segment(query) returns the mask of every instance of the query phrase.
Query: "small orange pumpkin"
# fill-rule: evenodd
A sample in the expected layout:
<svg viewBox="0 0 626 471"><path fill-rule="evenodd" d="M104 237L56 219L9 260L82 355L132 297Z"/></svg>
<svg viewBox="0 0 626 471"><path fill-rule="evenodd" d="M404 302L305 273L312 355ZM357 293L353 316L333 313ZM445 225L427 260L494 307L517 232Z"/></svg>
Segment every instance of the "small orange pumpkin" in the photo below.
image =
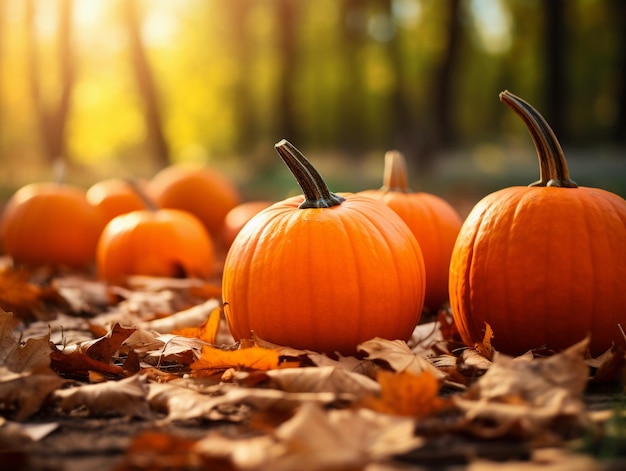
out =
<svg viewBox="0 0 626 471"><path fill-rule="evenodd" d="M145 208L144 203L133 187L128 181L121 178L109 178L95 183L87 189L86 196L88 202L101 210L107 222L117 216L137 210L141 210Z"/></svg>
<svg viewBox="0 0 626 471"><path fill-rule="evenodd" d="M420 317L424 296L424 266L420 248L409 228L389 207L373 199L360 195L331 193L319 174L302 154L284 139L275 148L302 188L304 195L286 199L263 210L251 219L237 235L227 255L224 267L222 288L225 314L232 334L236 339L247 338L252 331L268 341L299 348L331 353L354 354L358 344L371 338L408 339Z"/></svg>
<svg viewBox="0 0 626 471"><path fill-rule="evenodd" d="M254 216L262 210L270 206L273 202L258 200L244 202L236 206L228 212L225 218L222 234L223 240L227 247L230 247L236 236L244 225Z"/></svg>
<svg viewBox="0 0 626 471"><path fill-rule="evenodd" d="M183 210L171 209L157 209L149 200L145 199L147 209L135 211L117 216L110 220L102 232L97 248L97 270L100 278L111 283L123 283L126 277L136 275L163 277L184 277L207 278L214 274L215 255L212 241L204 226L197 217Z"/></svg>
<svg viewBox="0 0 626 471"><path fill-rule="evenodd" d="M185 210L198 217L212 236L216 237L220 234L226 214L240 202L240 196L237 188L228 178L214 169L203 166L177 164L166 167L159 172L148 182L147 192L159 208L169 208Z"/></svg>
<svg viewBox="0 0 626 471"><path fill-rule="evenodd" d="M502 189L483 198L471 211L461 229L452 255L450 275L450 302L455 322L464 341L470 345L481 341L486 322L494 330L492 345L499 351L514 355L539 347L557 350L564 349L590 335L590 352L595 355L602 353L618 342L624 343L618 325L626 326L626 204L625 200L605 190L577 186L570 178L564 155L555 135L541 115L525 101L506 91L499 98L523 119L535 144L540 164L540 180L528 187L514 187Z"/></svg>
<svg viewBox="0 0 626 471"><path fill-rule="evenodd" d="M16 263L34 266L44 265L63 266L78 269L86 269L94 260L97 241L105 222L99 211L87 202L84 190L67 184L42 182L29 184L16 191L6 204L3 214L0 231L4 251L13 258Z"/></svg>
<svg viewBox="0 0 626 471"><path fill-rule="evenodd" d="M462 223L461 218L455 209L443 198L426 192L414 192L409 188L406 164L403 154L397 151L388 151L385 155L383 186L378 190L368 190L360 193L381 200L397 213L411 229L421 247L426 271L426 283L425 306L435 313L448 298L449 261L454 244Z"/></svg>

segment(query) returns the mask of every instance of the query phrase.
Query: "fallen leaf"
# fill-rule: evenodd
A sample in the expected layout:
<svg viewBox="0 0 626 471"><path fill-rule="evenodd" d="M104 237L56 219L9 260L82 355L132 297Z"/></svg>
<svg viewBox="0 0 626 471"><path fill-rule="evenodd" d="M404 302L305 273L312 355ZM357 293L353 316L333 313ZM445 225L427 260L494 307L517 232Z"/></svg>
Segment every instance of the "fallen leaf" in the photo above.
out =
<svg viewBox="0 0 626 471"><path fill-rule="evenodd" d="M445 373L439 370L426 359L422 355L414 353L409 347L406 342L398 340L389 340L376 338L358 345L358 349L366 353L368 360L381 360L388 364L390 368L397 372L408 371L415 374L418 374L424 371L428 371L439 379L445 378Z"/></svg>
<svg viewBox="0 0 626 471"><path fill-rule="evenodd" d="M223 460L228 460L237 470L270 469L274 471L284 471L296 469L303 471L313 471L335 469L363 469L367 464L382 462L395 455L409 451L423 443L422 439L414 435L415 420L382 414L366 409L346 409L325 411L318 404L306 403L301 406L293 417L277 427L272 436L265 435L248 439L233 439L214 433L199 441L193 449L204 457L218 457Z"/></svg>
<svg viewBox="0 0 626 471"><path fill-rule="evenodd" d="M532 360L513 358L497 353L489 370L470 387L466 393L453 398L454 404L464 412L473 432L481 436L502 436L512 432L530 435L549 428L556 419L566 417L580 423L585 420L583 394L588 378L589 370L584 361L584 355L588 345L587 339L554 356Z"/></svg>
<svg viewBox="0 0 626 471"><path fill-rule="evenodd" d="M0 310L0 404L2 409L15 412L14 421L24 421L39 410L49 395L66 382L57 376L50 367L50 357L51 349L48 337L37 339L33 338L29 339L23 345L14 337L10 328L13 324L13 315Z"/></svg>
<svg viewBox="0 0 626 471"><path fill-rule="evenodd" d="M214 374L232 368L239 370L267 370L279 368L280 364L280 356L277 350L256 347L242 348L235 350L224 350L210 346L204 346L201 357L190 366L195 375Z"/></svg>
<svg viewBox="0 0 626 471"><path fill-rule="evenodd" d="M441 410L449 405L449 401L438 397L440 386L438 379L427 370L417 375L409 371L395 372L380 370L377 375L377 379L380 386L380 391L378 395L369 394L355 405L365 407L383 413L410 417L423 418L431 415Z"/></svg>
<svg viewBox="0 0 626 471"><path fill-rule="evenodd" d="M477 352L484 357L490 361L493 357L494 350L492 346L491 341L494 336L493 330L489 324L485 322L485 331L482 343L477 343L473 346Z"/></svg>
<svg viewBox="0 0 626 471"><path fill-rule="evenodd" d="M117 416L134 417L146 419L153 416L147 400L148 388L146 378L141 375L136 375L117 381L108 381L98 384L90 384L59 390L54 393L54 398L59 400L61 408L67 412L84 407L91 416Z"/></svg>
<svg viewBox="0 0 626 471"><path fill-rule="evenodd" d="M329 392L353 395L356 399L367 393L376 394L380 393L380 385L374 380L364 375L351 372L345 369L333 366L326 366L322 367L308 367L271 370L261 373L268 382L265 386L289 392ZM239 380L245 379L250 373L245 372L235 377Z"/></svg>
<svg viewBox="0 0 626 471"><path fill-rule="evenodd" d="M199 327L182 327L171 329L172 334L192 338L197 338L209 344L215 344L222 317L222 309L219 307L213 307L207 316L205 315L206 321L205 319ZM203 311L206 310L206 305L200 305L203 307ZM161 331L158 328L154 330Z"/></svg>

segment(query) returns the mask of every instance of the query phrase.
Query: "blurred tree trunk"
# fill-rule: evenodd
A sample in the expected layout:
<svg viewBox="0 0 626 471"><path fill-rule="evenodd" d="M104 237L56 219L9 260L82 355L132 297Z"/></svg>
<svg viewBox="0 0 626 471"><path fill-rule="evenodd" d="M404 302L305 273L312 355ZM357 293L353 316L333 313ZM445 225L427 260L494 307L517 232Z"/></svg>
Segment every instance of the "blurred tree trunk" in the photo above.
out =
<svg viewBox="0 0 626 471"><path fill-rule="evenodd" d="M74 83L74 64L71 21L73 8L73 0L58 0L58 19L57 30L58 44L59 84L60 90L56 101L48 100L43 95L42 74L39 67L37 36L35 25L36 10L33 0L27 0L25 6L27 34L28 38L27 52L28 56L30 87L38 123L44 154L48 161L53 162L69 160L65 131Z"/></svg>
<svg viewBox="0 0 626 471"><path fill-rule="evenodd" d="M277 29L279 53L281 57L281 71L278 86L279 93L278 102L279 110L277 114L277 131L278 139L284 138L294 143L299 142L299 131L297 123L295 100L293 96L293 85L295 81L295 75L297 64L296 26L297 18L296 5L299 0L276 0L275 5L275 12L278 25Z"/></svg>
<svg viewBox="0 0 626 471"><path fill-rule="evenodd" d="M440 63L433 77L433 91L434 99L431 110L433 118L432 122L434 126L430 133L430 137L419 152L418 157L418 164L421 170L428 171L431 167L436 154L446 147L453 146L456 142L456 133L454 127L454 119L453 92L455 75L457 72L460 55L462 24L459 17L461 0L448 0L440 4L446 8L445 20L443 27L447 33L446 46Z"/></svg>
<svg viewBox="0 0 626 471"><path fill-rule="evenodd" d="M613 137L616 142L623 145L626 145L626 3L622 0L613 0L611 9L614 13L616 32L618 36L618 56L616 59L616 84L617 88L615 97L617 109L617 115L613 130Z"/></svg>
<svg viewBox="0 0 626 471"><path fill-rule="evenodd" d="M233 90L233 98L235 118L237 128L238 142L241 151L249 151L257 139L257 130L253 106L253 96L249 85L252 72L250 65L253 59L252 50L253 43L248 25L250 8L253 4L252 0L229 0L229 21L232 26L230 44L233 48L235 58L240 69Z"/></svg>
<svg viewBox="0 0 626 471"><path fill-rule="evenodd" d="M566 34L564 19L565 0L545 0L542 4L545 11L545 73L546 94L545 99L545 117L560 140L565 142L568 138L564 124L565 101L567 82L565 78Z"/></svg>
<svg viewBox="0 0 626 471"><path fill-rule="evenodd" d="M161 167L167 166L170 162L170 151L163 130L160 104L152 71L150 67L141 33L140 23L136 0L123 0L123 5L131 52L134 71L139 91L143 99L145 108L144 113L146 122L148 142L153 151L152 155L157 165Z"/></svg>
<svg viewBox="0 0 626 471"><path fill-rule="evenodd" d="M355 155L362 150L361 147L364 143L363 137L364 133L362 118L365 112L363 105L364 101L362 97L363 88L360 58L360 53L366 40L367 1L359 0L344 0L340 2L341 11L340 17L343 21L341 30L342 52L346 62L345 72L348 76L347 81L349 88L341 98L343 105L340 109L341 121L344 125L341 134L341 146L352 151L351 154Z"/></svg>

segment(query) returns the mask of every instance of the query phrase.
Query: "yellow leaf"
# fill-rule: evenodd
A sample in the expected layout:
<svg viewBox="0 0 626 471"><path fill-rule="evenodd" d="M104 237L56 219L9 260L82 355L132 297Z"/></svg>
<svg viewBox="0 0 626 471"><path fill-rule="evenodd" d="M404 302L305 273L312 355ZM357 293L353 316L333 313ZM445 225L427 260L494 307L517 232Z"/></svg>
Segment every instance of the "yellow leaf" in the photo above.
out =
<svg viewBox="0 0 626 471"><path fill-rule="evenodd" d="M481 355L490 360L493 358L493 354L494 350L491 344L491 340L494 336L493 331L491 327L488 323L485 323L485 332L482 343L476 343L474 347Z"/></svg>
<svg viewBox="0 0 626 471"><path fill-rule="evenodd" d="M379 412L395 415L417 417L426 417L442 409L448 405L448 401L438 397L440 385L436 377L427 370L417 375L408 371L398 372L393 372L382 370L376 375L381 388L381 393L377 396L371 395L365 396L359 405Z"/></svg>

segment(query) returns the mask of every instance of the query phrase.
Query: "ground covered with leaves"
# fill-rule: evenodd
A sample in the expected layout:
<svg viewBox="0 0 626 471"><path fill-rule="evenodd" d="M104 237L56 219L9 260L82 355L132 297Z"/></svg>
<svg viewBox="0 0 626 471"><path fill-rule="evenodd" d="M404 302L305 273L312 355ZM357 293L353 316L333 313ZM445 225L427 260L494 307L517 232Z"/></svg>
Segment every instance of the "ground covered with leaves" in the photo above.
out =
<svg viewBox="0 0 626 471"><path fill-rule="evenodd" d="M515 359L492 351L489 328L481 345L462 346L447 310L425 317L408 342L375 338L361 344L353 357L333 356L276 345L256 336L234 343L221 313L219 284L196 280L135 278L126 286L110 286L77 274L20 271L7 266L0 271L0 466L4 469L75 470L81 469L126 470L183 469L239 470L357 470L378 471L434 469L526 469L567 470L622 469L626 464L626 422L623 416L624 350L615 349L598 358L588 357L585 339L563 352L533 351Z"/></svg>

